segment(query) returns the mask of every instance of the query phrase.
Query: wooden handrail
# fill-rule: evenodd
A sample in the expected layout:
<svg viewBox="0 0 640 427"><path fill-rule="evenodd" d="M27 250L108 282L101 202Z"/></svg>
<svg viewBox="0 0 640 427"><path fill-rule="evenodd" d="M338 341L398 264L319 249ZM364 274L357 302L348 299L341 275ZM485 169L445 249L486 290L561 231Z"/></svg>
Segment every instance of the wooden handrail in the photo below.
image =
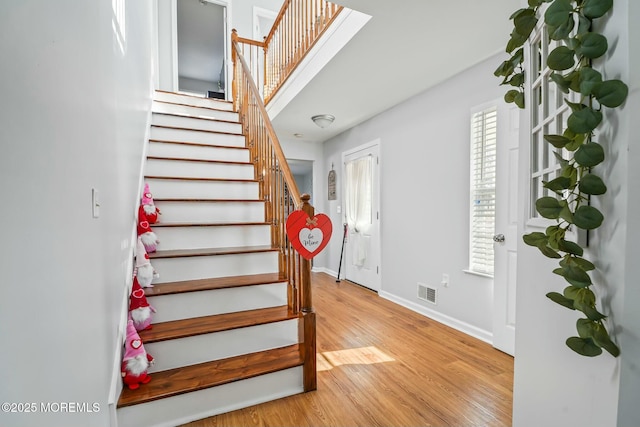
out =
<svg viewBox="0 0 640 427"><path fill-rule="evenodd" d="M262 49L261 53L243 54L248 61L249 69L256 82L265 104L269 102L292 74L316 43L337 17L344 8L326 0L286 0L279 12L272 28L264 41L257 41L236 36L236 40L240 45L249 49Z"/></svg>
<svg viewBox="0 0 640 427"><path fill-rule="evenodd" d="M309 203L310 197L307 193L301 196L265 107L249 66L242 52L235 29L232 34L232 54L234 73L232 88L234 100L234 110L238 112L255 171L255 176L260 182L260 197L265 203L265 221L271 224L271 246L279 249L279 272L285 276L288 282L288 306L295 313L301 313L302 321L300 327L303 340L301 354L304 360L303 373L304 391L316 390L317 385L316 362L316 319L312 301L311 286L311 263L299 255L293 248L286 234L286 220L293 210L301 209L313 218L315 209Z"/></svg>

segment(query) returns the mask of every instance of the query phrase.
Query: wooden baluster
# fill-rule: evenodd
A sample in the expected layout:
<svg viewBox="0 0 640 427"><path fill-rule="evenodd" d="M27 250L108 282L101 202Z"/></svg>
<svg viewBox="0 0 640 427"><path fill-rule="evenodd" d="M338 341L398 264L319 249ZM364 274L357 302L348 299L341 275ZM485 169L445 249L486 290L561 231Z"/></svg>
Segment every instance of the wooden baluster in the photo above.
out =
<svg viewBox="0 0 640 427"><path fill-rule="evenodd" d="M302 282L302 312L309 312L313 311L311 284L310 274L311 272L311 261L303 259L301 264ZM308 194L304 194L301 196L302 204L302 210L311 218L315 217L314 208L309 202L311 196Z"/></svg>
<svg viewBox="0 0 640 427"><path fill-rule="evenodd" d="M316 348L316 315L313 308L311 289L311 261L302 258L300 266L302 297L303 329L304 344L303 349L303 357L304 361L303 370L303 383L305 392L317 390ZM315 215L314 208L309 203L310 195L304 193L301 197L303 204L302 209L312 219Z"/></svg>

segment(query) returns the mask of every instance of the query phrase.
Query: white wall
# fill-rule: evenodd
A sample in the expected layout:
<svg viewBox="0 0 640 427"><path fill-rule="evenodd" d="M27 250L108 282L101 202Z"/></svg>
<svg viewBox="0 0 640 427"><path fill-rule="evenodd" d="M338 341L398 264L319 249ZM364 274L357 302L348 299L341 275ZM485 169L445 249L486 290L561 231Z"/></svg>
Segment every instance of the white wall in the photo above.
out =
<svg viewBox="0 0 640 427"><path fill-rule="evenodd" d="M254 6L269 10L278 13L284 1L282 0L233 0L233 8L232 25L238 32L238 36L251 39L253 38L253 10Z"/></svg>
<svg viewBox="0 0 640 427"><path fill-rule="evenodd" d="M179 86L181 91L194 92L206 96L207 92L211 91L218 92L218 82L210 81L212 82L183 77L179 77Z"/></svg>
<svg viewBox="0 0 640 427"><path fill-rule="evenodd" d="M544 259L536 249L520 244L518 255L517 327L514 390L514 426L519 427L580 425L586 427L614 426L629 427L638 425L638 337L637 332L621 334L623 325L630 326L638 314L632 314L623 321L624 299L628 300L627 292L638 293L637 266L630 269L629 260L637 265L637 256L630 256L627 238L630 213L638 214L637 191L628 179L634 176L628 165L633 115L629 107L637 102L637 93L622 111L605 113L606 123L599 129L597 140L605 146L607 161L596 168L596 172L607 179L608 191L604 196L594 198L593 203L605 214L605 224L590 235L590 246L585 256L594 261L598 269L592 276L596 285L594 290L599 297L599 308L606 314L615 314L607 320L607 327L623 350L622 357L617 360L607 353L595 358L586 358L578 355L565 346L566 337L577 335L574 322L581 315L550 302L544 295L551 290L561 292L566 285L563 279L551 273L557 262ZM627 81L632 73L629 67L630 39L627 30L638 18L637 7L635 17L629 16L629 0L616 0L613 14L607 19L605 33L609 39L610 48L605 65L598 64L606 79L621 78ZM620 374L626 370L630 375L635 369L635 378L621 388ZM625 406L626 413L618 416L619 394L621 407ZM523 140L521 151L527 149L527 140ZM637 273L635 277L628 275L633 270ZM634 140L634 150L639 144ZM625 345L634 341L634 346Z"/></svg>
<svg viewBox="0 0 640 427"><path fill-rule="evenodd" d="M0 38L2 111L0 118L2 210L0 216L3 226L0 248L0 339L3 348L0 369L0 402L98 403L99 413L0 413L0 426L62 425L67 426L109 426L109 409L107 403L115 355L121 345L117 338L125 287L131 276L131 242L142 152L150 105L152 75L151 56L152 9L150 2L126 2L126 25L119 42L111 25L118 27L111 1L60 0L55 2L27 0L0 3L0 24L6 37ZM91 187L99 189L101 206L98 220L91 217ZM124 6L125 1L112 2Z"/></svg>
<svg viewBox="0 0 640 427"><path fill-rule="evenodd" d="M501 97L503 92L493 75L498 59L494 57L391 109L325 143L324 158L325 165L341 165L341 156L344 151L377 139L381 139L381 203L382 291L397 299L429 309L452 320L460 326L468 326L486 338L490 336L492 325L492 280L463 273L468 266L469 201L469 174L470 108ZM334 232L332 240L326 251L324 268L337 272L342 240L342 232ZM437 306L417 300L417 281L439 288L439 301ZM338 200L326 203L334 225L342 223L341 214L337 214L337 207L342 205L342 172L338 173ZM450 274L449 288L440 288L442 273Z"/></svg>

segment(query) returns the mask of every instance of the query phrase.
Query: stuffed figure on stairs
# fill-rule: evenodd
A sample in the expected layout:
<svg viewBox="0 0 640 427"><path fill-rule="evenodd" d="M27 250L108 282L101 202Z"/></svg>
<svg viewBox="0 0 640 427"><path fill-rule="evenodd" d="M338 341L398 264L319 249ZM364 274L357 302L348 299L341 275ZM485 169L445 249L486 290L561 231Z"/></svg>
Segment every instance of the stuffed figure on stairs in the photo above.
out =
<svg viewBox="0 0 640 427"><path fill-rule="evenodd" d="M148 368L153 362L153 357L145 351L144 346L134 326L132 319L128 319L125 344L125 351L121 367L121 374L125 385L130 389L134 390L139 388L140 384L147 384L151 379L148 373Z"/></svg>
<svg viewBox="0 0 640 427"><path fill-rule="evenodd" d="M155 205L153 199L152 193L150 191L148 183L145 183L144 189L142 197L141 202L147 218L150 224L154 224L158 221L158 217L161 213L159 209Z"/></svg>
<svg viewBox="0 0 640 427"><path fill-rule="evenodd" d="M155 308L149 304L144 291L138 282L138 278L134 276L132 290L130 296L129 314L137 331L151 329L152 313L156 312Z"/></svg>
<svg viewBox="0 0 640 427"><path fill-rule="evenodd" d="M137 281L141 287L153 287L152 282L153 279L159 277L158 275L152 266L141 237L138 236L136 250L136 273Z"/></svg>
<svg viewBox="0 0 640 427"><path fill-rule="evenodd" d="M151 253L156 251L159 241L156 235L151 228L142 205L140 205L138 211L138 219L137 234L141 239L145 249L147 253Z"/></svg>

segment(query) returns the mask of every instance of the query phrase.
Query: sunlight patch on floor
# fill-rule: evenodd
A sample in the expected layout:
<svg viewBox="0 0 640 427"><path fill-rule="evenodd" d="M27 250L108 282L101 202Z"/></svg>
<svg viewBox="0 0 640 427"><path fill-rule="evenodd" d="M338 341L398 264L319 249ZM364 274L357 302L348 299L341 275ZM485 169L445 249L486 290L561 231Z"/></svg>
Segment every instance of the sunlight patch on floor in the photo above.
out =
<svg viewBox="0 0 640 427"><path fill-rule="evenodd" d="M396 360L392 358L373 346L341 350L325 352L317 354L317 371L326 371L342 365L365 365L378 363L391 362Z"/></svg>

